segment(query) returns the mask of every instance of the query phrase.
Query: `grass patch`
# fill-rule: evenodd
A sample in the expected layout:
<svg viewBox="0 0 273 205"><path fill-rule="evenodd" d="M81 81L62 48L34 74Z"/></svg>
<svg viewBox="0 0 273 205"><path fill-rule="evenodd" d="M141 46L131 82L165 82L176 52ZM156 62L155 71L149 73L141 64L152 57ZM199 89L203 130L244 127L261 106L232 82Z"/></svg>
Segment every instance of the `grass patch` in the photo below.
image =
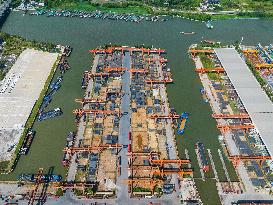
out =
<svg viewBox="0 0 273 205"><path fill-rule="evenodd" d="M4 171L8 168L9 162L10 161L3 161L1 162L0 163L0 172Z"/></svg>
<svg viewBox="0 0 273 205"><path fill-rule="evenodd" d="M208 68L213 68L214 67L214 63L212 61L206 54L202 53L201 53L198 55L203 65L203 67Z"/></svg>

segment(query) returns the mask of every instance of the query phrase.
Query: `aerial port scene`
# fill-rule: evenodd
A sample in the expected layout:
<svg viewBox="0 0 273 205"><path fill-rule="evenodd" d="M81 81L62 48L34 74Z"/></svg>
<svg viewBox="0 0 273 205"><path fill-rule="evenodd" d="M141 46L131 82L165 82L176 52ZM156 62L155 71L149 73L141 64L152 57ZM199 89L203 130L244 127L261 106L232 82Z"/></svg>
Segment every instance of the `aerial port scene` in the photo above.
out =
<svg viewBox="0 0 273 205"><path fill-rule="evenodd" d="M0 205L193 205L273 205L273 199L273 11L273 2L269 0L220 0L136 1L66 0L62 1L48 0L1 0L0 6Z"/></svg>

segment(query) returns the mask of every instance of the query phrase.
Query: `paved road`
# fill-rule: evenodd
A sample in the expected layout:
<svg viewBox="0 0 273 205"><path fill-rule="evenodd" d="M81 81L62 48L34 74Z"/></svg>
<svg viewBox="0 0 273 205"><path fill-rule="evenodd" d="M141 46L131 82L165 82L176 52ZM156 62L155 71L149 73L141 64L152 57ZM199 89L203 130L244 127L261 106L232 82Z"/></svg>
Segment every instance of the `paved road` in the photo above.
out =
<svg viewBox="0 0 273 205"><path fill-rule="evenodd" d="M166 120L166 140L168 148L168 154L170 159L176 159L178 158L177 154L176 143L174 136L172 125L172 121L173 120L170 119ZM173 204L179 204L179 202L178 198L180 193L179 192L180 188L179 187L178 181L177 174L172 174L171 183L175 185L175 190L177 190L170 195L165 195L165 197L167 197L173 201ZM170 114L169 109L169 105L167 96L166 89L165 85L159 85L160 89L160 95L163 101L162 106L163 104L163 115L168 115ZM159 80L163 80L163 73L161 64L157 61L156 65L157 65L158 68Z"/></svg>
<svg viewBox="0 0 273 205"><path fill-rule="evenodd" d="M131 83L130 72L128 71L131 67L131 63L130 62L131 60L130 53L126 51L123 60L123 67L127 69L126 70L122 76L122 94L123 96L121 100L121 116L120 120L119 139L119 144L127 145L131 142L129 142L128 134L130 131L131 127L130 123L131 115L130 105L131 99L130 85ZM120 151L119 156L121 159L121 169L120 175L117 179L117 200L119 204L128 204L128 185L124 183L124 180L128 179L128 163L127 148L126 150L125 148Z"/></svg>

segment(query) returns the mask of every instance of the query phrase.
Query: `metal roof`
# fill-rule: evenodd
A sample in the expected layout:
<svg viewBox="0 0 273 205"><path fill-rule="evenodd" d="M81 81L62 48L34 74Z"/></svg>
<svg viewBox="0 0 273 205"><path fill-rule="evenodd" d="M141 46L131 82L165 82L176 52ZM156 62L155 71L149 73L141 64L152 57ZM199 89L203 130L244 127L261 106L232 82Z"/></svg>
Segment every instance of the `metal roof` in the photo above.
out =
<svg viewBox="0 0 273 205"><path fill-rule="evenodd" d="M265 92L264 92L259 83L253 75L247 65L234 48L218 48L214 49L216 54L219 59L229 78L246 109L251 118L253 123L258 131L270 154L273 156L273 105L271 101Z"/></svg>

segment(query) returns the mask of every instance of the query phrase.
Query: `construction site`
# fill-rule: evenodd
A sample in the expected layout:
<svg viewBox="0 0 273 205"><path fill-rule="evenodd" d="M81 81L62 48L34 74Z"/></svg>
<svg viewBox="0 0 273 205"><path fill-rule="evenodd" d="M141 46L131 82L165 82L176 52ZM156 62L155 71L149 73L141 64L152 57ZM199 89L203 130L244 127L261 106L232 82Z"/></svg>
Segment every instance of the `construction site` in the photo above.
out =
<svg viewBox="0 0 273 205"><path fill-rule="evenodd" d="M239 182L231 182L225 167L223 167L227 176L227 182L217 182L218 191L222 204L228 204L236 202L243 196L249 200L256 198L258 193L262 195L263 199L268 199L272 200L271 194L272 190L272 160L271 155L272 151L272 141L269 136L272 136L272 112L273 110L272 103L264 90L252 73L247 64L249 60L263 76L267 73L266 77L271 75L272 64L270 64L270 47L263 48L259 45L251 49L242 45L238 53L233 47L214 48L209 46L201 48L196 44L190 47L189 53L196 66L195 70L198 74L203 85L202 92L204 102L209 103L213 112L212 117L217 121L217 127L221 133L219 140L222 146L225 155L232 163L239 178Z"/></svg>

